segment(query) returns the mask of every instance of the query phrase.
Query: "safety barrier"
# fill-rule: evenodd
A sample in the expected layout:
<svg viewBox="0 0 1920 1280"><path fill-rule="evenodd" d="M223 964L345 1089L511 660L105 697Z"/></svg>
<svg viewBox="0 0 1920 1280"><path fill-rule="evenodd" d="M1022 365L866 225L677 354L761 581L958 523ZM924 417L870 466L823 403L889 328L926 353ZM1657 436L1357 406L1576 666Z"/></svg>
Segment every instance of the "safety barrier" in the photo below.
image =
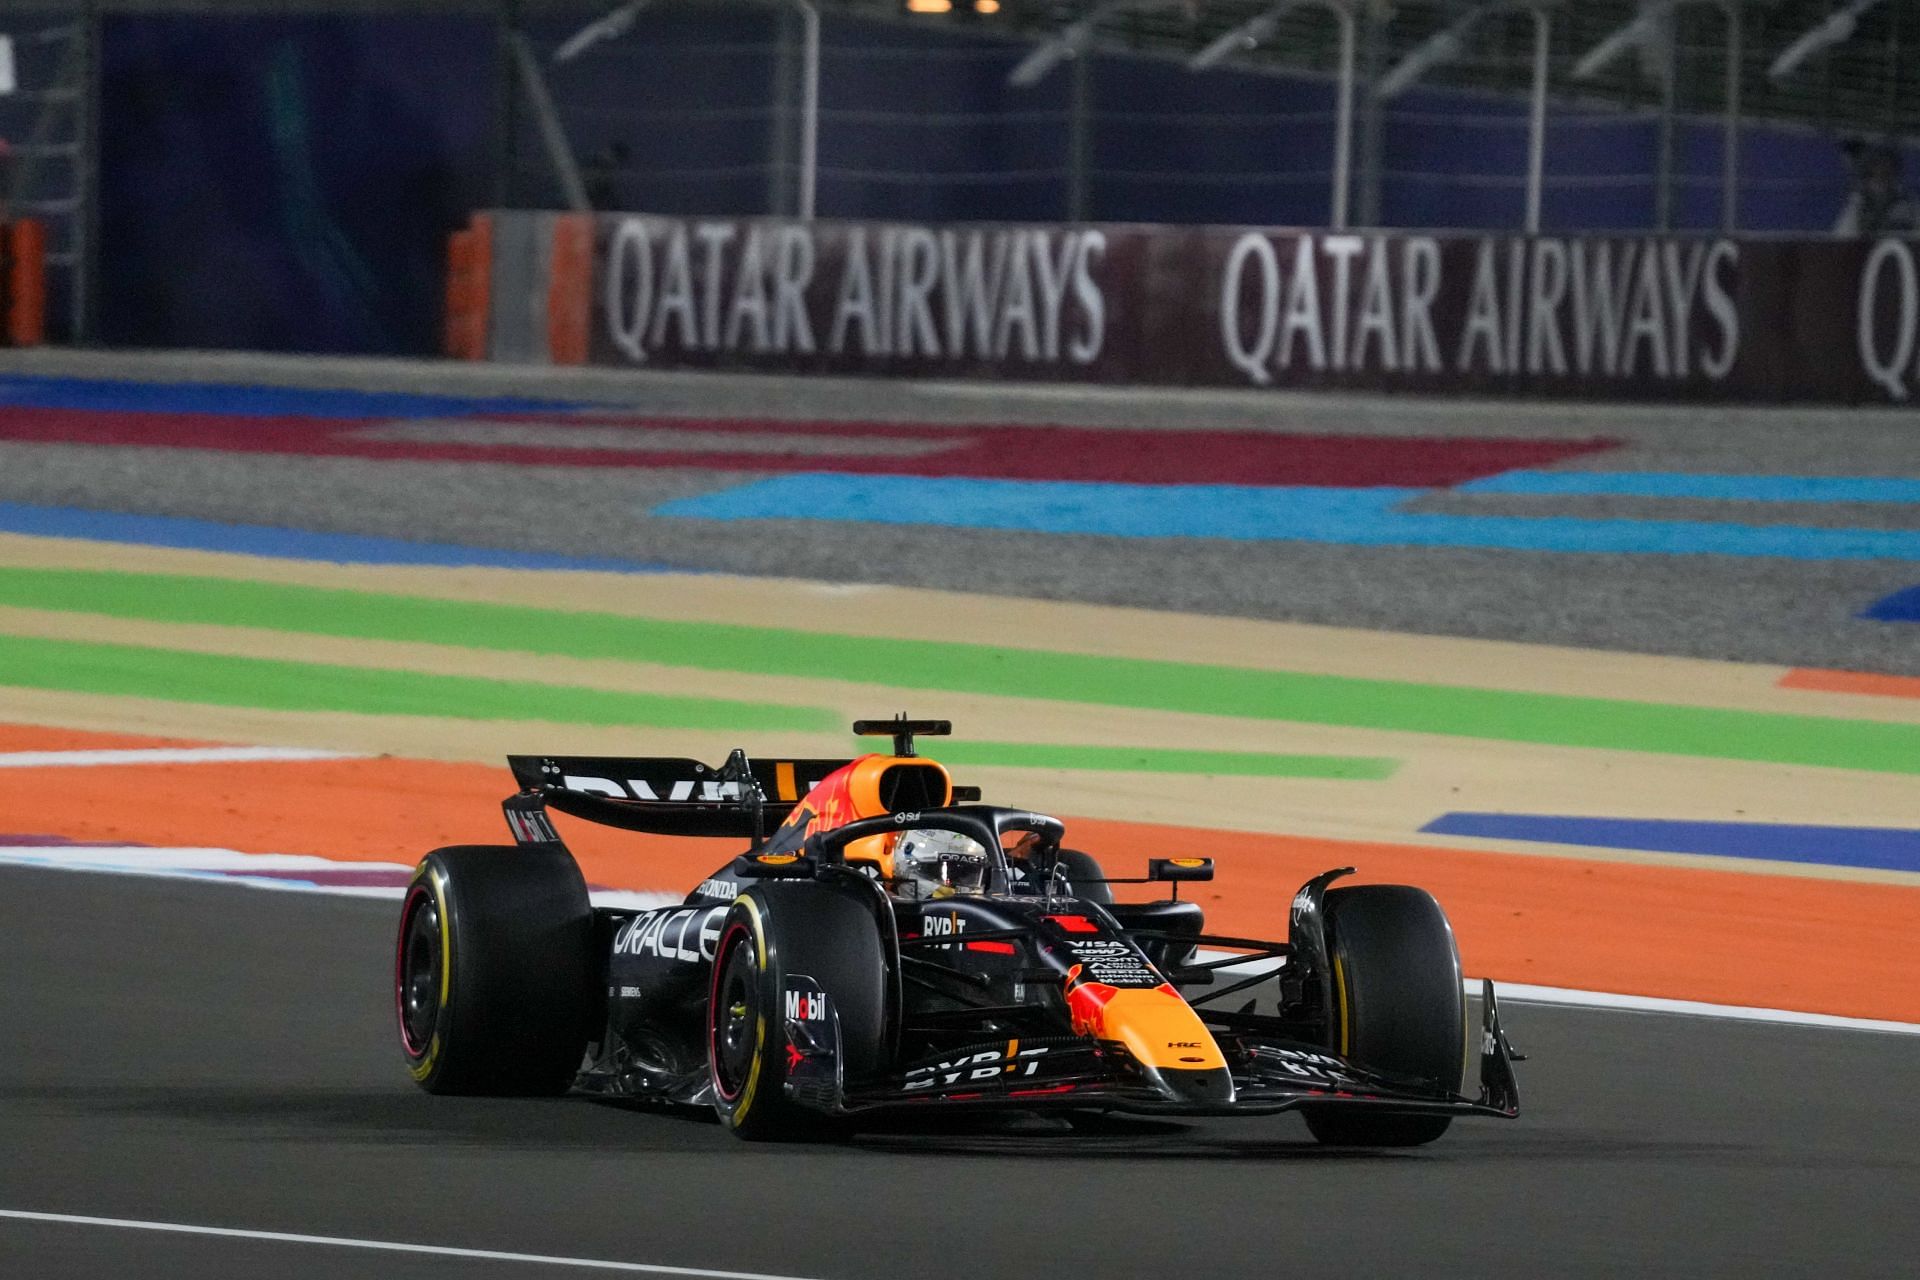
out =
<svg viewBox="0 0 1920 1280"><path fill-rule="evenodd" d="M938 224L493 212L455 239L449 274L449 355L526 362L1185 385L1340 388L1613 398L1903 403L1920 394L1920 240L1800 241L1688 237L1530 237L1503 235L1339 234L1293 229L1064 224ZM489 248L483 263L473 239L485 225Z"/></svg>
<svg viewBox="0 0 1920 1280"><path fill-rule="evenodd" d="M492 218L483 213L474 215L467 228L453 232L449 240L443 351L454 358L474 360L486 358L492 263L491 242Z"/></svg>
<svg viewBox="0 0 1920 1280"><path fill-rule="evenodd" d="M44 341L46 322L46 235L44 225L36 219L22 219L0 224L0 311L4 312L4 337L0 345L19 347L39 345Z"/></svg>

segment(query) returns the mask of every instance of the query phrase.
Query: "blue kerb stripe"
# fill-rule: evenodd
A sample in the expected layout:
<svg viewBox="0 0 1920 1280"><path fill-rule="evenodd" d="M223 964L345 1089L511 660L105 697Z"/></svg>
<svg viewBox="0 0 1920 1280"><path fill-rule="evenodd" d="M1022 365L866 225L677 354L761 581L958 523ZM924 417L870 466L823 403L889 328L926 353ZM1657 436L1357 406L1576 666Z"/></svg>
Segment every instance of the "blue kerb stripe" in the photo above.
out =
<svg viewBox="0 0 1920 1280"><path fill-rule="evenodd" d="M1920 830L1677 820L1645 820L1470 812L1453 812L1427 824L1421 831L1432 834L1805 863L1887 870L1920 872Z"/></svg>
<svg viewBox="0 0 1920 1280"><path fill-rule="evenodd" d="M1357 545L1483 548L1576 553L1711 554L1819 560L1885 559L1920 560L1920 531L1744 525L1701 521L1659 521L1405 513L1394 507L1427 490L1404 488L1345 489L1312 487L1165 486L806 473L777 477L656 507L654 514L712 519L803 519L1137 537L1187 537Z"/></svg>
<svg viewBox="0 0 1920 1280"><path fill-rule="evenodd" d="M1456 485L1456 492L1525 495L1590 495L1812 503L1920 503L1920 479L1883 477L1743 476L1672 473L1639 473L1517 470Z"/></svg>
<svg viewBox="0 0 1920 1280"><path fill-rule="evenodd" d="M1873 605L1861 615L1865 619L1881 621L1920 622L1920 584L1886 597Z"/></svg>
<svg viewBox="0 0 1920 1280"><path fill-rule="evenodd" d="M305 416L343 419L452 416L492 413L549 412L579 407L573 402L502 397L466 397L329 389L200 383L172 383L17 376L0 377L0 405L109 412L161 412L235 416Z"/></svg>
<svg viewBox="0 0 1920 1280"><path fill-rule="evenodd" d="M610 559L427 543L364 535L317 532L252 525L236 525L179 517L134 515L69 508L0 503L0 532L348 564L417 565L643 573L668 571L670 567Z"/></svg>

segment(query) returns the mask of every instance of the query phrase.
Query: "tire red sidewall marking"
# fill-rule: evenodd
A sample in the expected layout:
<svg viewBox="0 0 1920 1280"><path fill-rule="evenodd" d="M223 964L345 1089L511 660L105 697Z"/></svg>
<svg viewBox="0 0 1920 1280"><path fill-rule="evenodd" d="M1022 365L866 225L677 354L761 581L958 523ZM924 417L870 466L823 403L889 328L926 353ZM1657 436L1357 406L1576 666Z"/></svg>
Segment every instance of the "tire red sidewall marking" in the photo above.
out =
<svg viewBox="0 0 1920 1280"><path fill-rule="evenodd" d="M710 992L709 1009L709 1053L710 1075L716 1094L729 1104L737 1101L744 1090L728 1091L720 1076L719 1063L721 1027L720 988L730 957L731 948L735 935L745 935L748 946L753 944L752 930L737 920L725 930L718 945Z"/></svg>
<svg viewBox="0 0 1920 1280"><path fill-rule="evenodd" d="M424 884L417 883L410 888L403 907L398 938L396 942L394 990L396 1015L404 1051L409 1058L417 1061L427 1053L427 1046L414 1044L407 1023L405 1000L405 965L410 933L415 914L430 893Z"/></svg>

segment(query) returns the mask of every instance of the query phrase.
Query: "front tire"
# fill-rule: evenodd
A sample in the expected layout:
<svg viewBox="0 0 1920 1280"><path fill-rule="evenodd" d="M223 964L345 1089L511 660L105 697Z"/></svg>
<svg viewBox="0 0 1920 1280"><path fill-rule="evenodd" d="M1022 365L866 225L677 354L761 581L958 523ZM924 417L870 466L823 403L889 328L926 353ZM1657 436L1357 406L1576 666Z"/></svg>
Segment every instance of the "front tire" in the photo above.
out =
<svg viewBox="0 0 1920 1280"><path fill-rule="evenodd" d="M1426 1080L1439 1090L1459 1091L1466 1048L1465 1004L1459 958L1451 927L1438 902L1425 890L1403 885L1369 885L1333 889L1326 893L1324 911L1330 960L1334 966L1334 1002L1328 1048L1359 1065L1383 1072ZM1315 1139L1327 1144L1405 1147L1431 1142L1447 1131L1452 1117L1369 1111L1348 1107L1304 1107L1302 1112Z"/></svg>
<svg viewBox="0 0 1920 1280"><path fill-rule="evenodd" d="M565 1094L577 1073L589 1034L594 992L591 909L584 880L570 853L556 848L468 846L436 850L420 862L405 896L396 948L395 995L402 1051L413 1079L434 1094L524 1096Z"/></svg>
<svg viewBox="0 0 1920 1280"><path fill-rule="evenodd" d="M790 977L806 976L826 994L838 1021L843 1079L854 1079L876 1072L882 1064L887 1002L886 954L872 907L842 888L811 882L758 885L738 897L722 924L708 1015L708 1045L715 1111L724 1126L744 1140L779 1140L832 1137L837 1129L831 1118L802 1106L787 1096L788 1070L802 1047L790 1045L784 1004Z"/></svg>

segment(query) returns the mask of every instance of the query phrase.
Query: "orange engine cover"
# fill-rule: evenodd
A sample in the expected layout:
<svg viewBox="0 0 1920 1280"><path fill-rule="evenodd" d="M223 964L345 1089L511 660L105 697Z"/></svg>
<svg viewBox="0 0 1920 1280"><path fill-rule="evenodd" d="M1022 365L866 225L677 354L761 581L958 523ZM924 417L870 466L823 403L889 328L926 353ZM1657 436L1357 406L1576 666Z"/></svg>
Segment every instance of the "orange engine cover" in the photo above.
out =
<svg viewBox="0 0 1920 1280"><path fill-rule="evenodd" d="M864 818L945 806L950 802L953 784L945 767L934 761L922 758L868 754L837 769L815 785L769 841L769 850L797 848L807 837ZM875 863L883 877L892 877L892 846L896 837L890 834L857 841L846 849L847 860Z"/></svg>

